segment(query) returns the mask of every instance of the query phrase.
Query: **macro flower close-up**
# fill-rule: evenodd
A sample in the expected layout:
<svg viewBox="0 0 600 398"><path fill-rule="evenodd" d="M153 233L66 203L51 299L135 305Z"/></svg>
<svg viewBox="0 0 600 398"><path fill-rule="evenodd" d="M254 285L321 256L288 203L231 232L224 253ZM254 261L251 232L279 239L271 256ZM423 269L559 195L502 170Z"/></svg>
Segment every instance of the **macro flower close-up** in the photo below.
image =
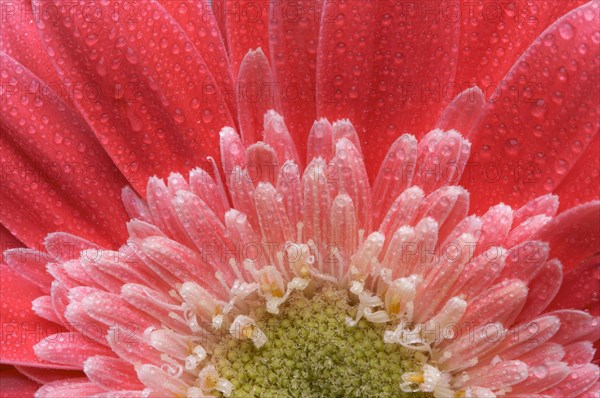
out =
<svg viewBox="0 0 600 398"><path fill-rule="evenodd" d="M600 122L600 0L1 0L0 61L1 135L0 398L222 398L389 398L600 397Z"/></svg>

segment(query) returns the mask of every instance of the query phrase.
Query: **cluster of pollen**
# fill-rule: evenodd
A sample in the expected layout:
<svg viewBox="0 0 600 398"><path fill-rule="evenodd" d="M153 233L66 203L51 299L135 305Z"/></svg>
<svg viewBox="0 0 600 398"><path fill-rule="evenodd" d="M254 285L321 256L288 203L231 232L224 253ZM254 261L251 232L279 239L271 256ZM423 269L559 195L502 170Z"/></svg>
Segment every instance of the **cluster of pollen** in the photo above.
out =
<svg viewBox="0 0 600 398"><path fill-rule="evenodd" d="M306 291L294 292L280 309L277 315L270 314L263 307L257 308L250 314L257 326L267 336L267 342L259 348L249 339L224 338L214 349L212 361L220 376L230 381L233 386L232 397L262 397L266 398L313 397L426 397L430 394L406 392L401 391L402 375L420 369L418 353L398 345L385 343L383 337L387 325L375 324L363 319L353 326L348 326L347 317L355 315L357 309L349 300L347 292L326 286L310 296Z"/></svg>

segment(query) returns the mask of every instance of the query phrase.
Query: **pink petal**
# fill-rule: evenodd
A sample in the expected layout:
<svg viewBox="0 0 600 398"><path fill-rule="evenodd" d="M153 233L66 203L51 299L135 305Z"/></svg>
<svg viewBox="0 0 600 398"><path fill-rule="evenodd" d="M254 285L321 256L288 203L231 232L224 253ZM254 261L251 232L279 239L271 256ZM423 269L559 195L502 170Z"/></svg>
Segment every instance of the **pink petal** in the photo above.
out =
<svg viewBox="0 0 600 398"><path fill-rule="evenodd" d="M521 280L506 280L491 287L488 291L481 294L468 303L467 310L460 321L461 323L488 324L494 322L499 322L506 326L511 326L523 307L527 296L527 287Z"/></svg>
<svg viewBox="0 0 600 398"><path fill-rule="evenodd" d="M263 241L275 246L276 250L288 241L293 241L294 230L288 218L287 213L283 204L278 198L277 190L269 183L259 183L255 192L255 197L257 212L259 216L259 223L261 227Z"/></svg>
<svg viewBox="0 0 600 398"><path fill-rule="evenodd" d="M445 132L439 129L435 129L423 137L419 142L417 149L416 169L412 183L421 187L426 194L428 194L441 187L449 185L455 185L459 182L468 158L471 144L458 133L454 131Z"/></svg>
<svg viewBox="0 0 600 398"><path fill-rule="evenodd" d="M296 227L302 218L302 190L301 171L297 164L292 161L288 161L281 167L277 181L277 191L280 194L292 227Z"/></svg>
<svg viewBox="0 0 600 398"><path fill-rule="evenodd" d="M378 225L383 217L399 195L407 189L411 185L416 166L417 158L417 141L414 136L407 134L403 134L393 143L385 157L373 184L373 221L374 225Z"/></svg>
<svg viewBox="0 0 600 398"><path fill-rule="evenodd" d="M508 330L503 341L493 350L487 354L488 359L492 359L497 355L504 359L520 359L521 356L533 350L547 342L550 338L556 334L560 327L560 323L557 317L549 316L541 316L531 321L519 324Z"/></svg>
<svg viewBox="0 0 600 398"><path fill-rule="evenodd" d="M560 214L538 232L536 238L548 242L551 249L550 255L561 260L564 266L565 273L567 273L583 260L595 254L600 251L600 201L594 201L568 210Z"/></svg>
<svg viewBox="0 0 600 398"><path fill-rule="evenodd" d="M132 364L117 358L102 356L91 356L85 362L83 368L85 373L94 384L107 390L130 390L143 389L144 387L139 380Z"/></svg>
<svg viewBox="0 0 600 398"><path fill-rule="evenodd" d="M600 278L600 256L595 256L586 260L564 276L564 280L554 300L550 305L550 309L566 309L571 308L587 310L596 315L600 315L600 299L598 291L598 281Z"/></svg>
<svg viewBox="0 0 600 398"><path fill-rule="evenodd" d="M300 165L301 161L296 149L296 146L281 115L271 109L264 114L264 141L274 149L277 154L278 162L282 164L290 160Z"/></svg>
<svg viewBox="0 0 600 398"><path fill-rule="evenodd" d="M51 257L45 253L30 249L11 249L4 252L4 258L9 267L17 274L29 282L34 284L45 293L49 293L53 277L46 271L46 264L51 261Z"/></svg>
<svg viewBox="0 0 600 398"><path fill-rule="evenodd" d="M455 95L448 96L446 88L454 77L458 46L459 18L424 18L421 13L400 4L391 7L387 2L343 2L325 1L323 19L319 39L317 74L318 116L334 120L347 117L356 127L364 147L370 149L365 154L367 169L370 176L374 177L385 152L402 131L413 131L419 137L431 129L443 109Z"/></svg>
<svg viewBox="0 0 600 398"><path fill-rule="evenodd" d="M540 33L561 16L573 8L585 2L585 0L531 3L524 0L510 3L499 3L492 0L486 0L472 3L461 3L461 36L456 81L465 84L477 85L483 88L487 98L492 94L496 86L518 59L527 49Z"/></svg>
<svg viewBox="0 0 600 398"><path fill-rule="evenodd" d="M72 103L72 92L66 87L62 83L57 75L44 47L43 43L39 36L36 24L37 21L33 11L31 1L25 0L19 0L4 4L3 15L3 28L0 32L1 51L14 59L31 71L60 95L61 99L67 103Z"/></svg>
<svg viewBox="0 0 600 398"><path fill-rule="evenodd" d="M454 186L444 186L429 194L425 199L422 204L418 214L417 219L421 219L426 217L430 217L439 223L439 240L443 241L447 236L468 213L469 205L469 192L462 187Z"/></svg>
<svg viewBox="0 0 600 398"><path fill-rule="evenodd" d="M538 231L539 231L547 224L552 220L552 217L547 216L543 215L539 215L528 218L519 225L512 229L510 233L508 238L506 239L505 244L507 247L511 247L523 242L527 241L535 237Z"/></svg>
<svg viewBox="0 0 600 398"><path fill-rule="evenodd" d="M87 339L91 339L102 345L107 345L106 336L108 332L108 326L96 320L86 312L83 302L89 295L101 291L90 287L76 287L68 290L68 304L64 310L64 315L70 326L81 333Z"/></svg>
<svg viewBox="0 0 600 398"><path fill-rule="evenodd" d="M18 371L37 383L44 384L71 378L84 377L84 373L80 371L70 370L48 369L39 368L31 367L17 366L16 368Z"/></svg>
<svg viewBox="0 0 600 398"><path fill-rule="evenodd" d="M267 58L260 47L256 51L250 50L244 57L240 67L239 76L237 80L240 129L242 140L246 146L253 144L261 139L263 128L263 122L265 113L270 110L280 111L281 105L278 88L276 85Z"/></svg>
<svg viewBox="0 0 600 398"><path fill-rule="evenodd" d="M2 305L0 311L0 320L3 326L2 335L2 343L0 347L0 356L2 363L49 368L64 368L64 366L52 364L38 359L33 350L33 346L42 338L53 333L62 332L63 328L55 323L49 322L35 315L31 309L31 302L37 297L41 296L42 292L37 287L18 276L7 266L3 264L0 268L0 276L2 289L0 291Z"/></svg>
<svg viewBox="0 0 600 398"><path fill-rule="evenodd" d="M16 249L14 248L24 247L23 243L19 241L16 237L7 230L6 227L0 224L0 243L3 253L5 250Z"/></svg>
<svg viewBox="0 0 600 398"><path fill-rule="evenodd" d="M326 166L321 158L315 158L310 163L305 170L303 176L303 207L304 225L303 236L304 242L311 238L317 243L318 247L324 242L328 242L330 235L330 226L331 218L330 214L332 201L330 193L331 187L329 183L329 177L325 174L326 170Z"/></svg>
<svg viewBox="0 0 600 398"><path fill-rule="evenodd" d="M48 295L49 296L41 296L32 301L32 309L34 313L38 316L47 320L54 323L59 324L63 323L60 317L57 315L53 304L52 297Z"/></svg>
<svg viewBox="0 0 600 398"><path fill-rule="evenodd" d="M277 154L273 148L263 142L258 142L251 145L246 149L247 162L246 160L246 170L252 182L256 185L261 182L268 182L274 185L279 171L279 162Z"/></svg>
<svg viewBox="0 0 600 398"><path fill-rule="evenodd" d="M572 397L582 393L597 382L600 373L596 365L588 364L584 365L576 365L571 367L571 372L568 377L555 387L542 391L545 395L561 397Z"/></svg>
<svg viewBox="0 0 600 398"><path fill-rule="evenodd" d="M465 383L458 383L458 386L478 386L493 389L499 389L517 384L524 380L528 377L527 365L520 361L501 361L496 364L485 366L481 366L471 370L467 370L465 374L468 378Z"/></svg>
<svg viewBox="0 0 600 398"><path fill-rule="evenodd" d="M86 359L95 355L113 355L109 348L99 344L80 333L67 332L65 333L54 334L42 339L39 343L34 346L35 353L41 360L45 360L52 363L59 364L69 369L83 369L83 365Z"/></svg>
<svg viewBox="0 0 600 398"><path fill-rule="evenodd" d="M592 342L586 341L582 341L574 343L564 346L565 352L565 356L562 360L570 365L590 363L593 359L596 350L594 348Z"/></svg>
<svg viewBox="0 0 600 398"><path fill-rule="evenodd" d="M413 225L418 211L423 204L424 194L422 190L418 187L414 186L405 190L400 194L396 198L391 204L387 213L383 219L378 229L387 236L388 236L396 231L400 227L404 225Z"/></svg>
<svg viewBox="0 0 600 398"><path fill-rule="evenodd" d="M183 312L181 308L181 303L176 301L171 297L167 295L143 285L130 283L123 286L121 290L121 295L123 299L136 308L153 317L160 324L182 333L189 333L189 327L183 320ZM172 317L171 314L176 314L181 316L181 318Z"/></svg>
<svg viewBox="0 0 600 398"><path fill-rule="evenodd" d="M315 92L316 82L317 47L320 24L321 10L322 3L311 0L288 1L290 0L270 2L269 39L273 72L283 94L282 109L287 125L300 153L306 153L306 137L316 116L317 93ZM312 157L307 160L312 161Z"/></svg>
<svg viewBox="0 0 600 398"><path fill-rule="evenodd" d="M333 156L333 128L327 119L321 117L321 119L314 121L308 136L307 149L307 164L309 164L316 158L321 157L327 164Z"/></svg>
<svg viewBox="0 0 600 398"><path fill-rule="evenodd" d="M547 259L550 248L545 242L535 241L528 241L513 247L508 251L505 265L499 277L500 280L507 279L519 279L528 283L540 272Z"/></svg>
<svg viewBox="0 0 600 398"><path fill-rule="evenodd" d="M492 207L481 217L482 223L481 234L476 251L476 254L483 252L495 246L502 246L509 233L513 220L513 210L508 206L504 204L499 204Z"/></svg>
<svg viewBox="0 0 600 398"><path fill-rule="evenodd" d="M456 96L448 105L444 110L438 120L436 127L442 130L456 130L464 137L469 137L471 133L478 125L480 120L483 116L486 104L486 100L484 94L479 87L473 87L467 89Z"/></svg>
<svg viewBox="0 0 600 398"><path fill-rule="evenodd" d="M147 222L152 222L152 217L149 208L145 201L137 195L134 190L130 187L124 187L122 191L121 198L124 206L127 212L132 219L138 219Z"/></svg>
<svg viewBox="0 0 600 398"><path fill-rule="evenodd" d="M553 191L581 155L581 148L587 148L600 126L599 110L600 92L596 89L600 83L599 61L596 52L590 50L598 45L594 42L596 27L600 22L597 2L590 2L564 16L541 34L504 79L497 93L490 99L489 108L477 131L472 138L473 144L471 161L478 164L473 176L467 179L463 178L462 184L471 192L476 205L473 210L477 213L502 200L518 206L542 194ZM486 175L488 164L493 172Z"/></svg>
<svg viewBox="0 0 600 398"><path fill-rule="evenodd" d="M415 298L415 321L420 323L439 312L443 306L452 296L454 285L462 274L466 264L470 260L472 253L472 248L477 239L469 234L464 234L459 236L448 246L441 249L440 259L425 276L423 281L419 286L419 292Z"/></svg>
<svg viewBox="0 0 600 398"><path fill-rule="evenodd" d="M554 343L546 343L519 357L519 361L520 360L526 363L530 366L538 366L543 365L550 362L556 362L561 361L565 354L564 348L560 344Z"/></svg>
<svg viewBox="0 0 600 398"><path fill-rule="evenodd" d="M268 38L269 18L269 0L242 0L234 3L222 2L223 11L221 11L225 18L227 38L230 60L232 64L234 76L238 76L242 61L249 50L254 49L261 48L269 59L269 42Z"/></svg>
<svg viewBox="0 0 600 398"><path fill-rule="evenodd" d="M227 177L234 171L235 166L245 167L246 159L245 147L242 143L241 139L237 133L231 128L225 127L220 132L220 151L222 162L222 167L224 172ZM227 182L229 185L229 178L227 178Z"/></svg>
<svg viewBox="0 0 600 398"><path fill-rule="evenodd" d="M9 367L0 369L0 398L32 398L35 392L40 386L39 384L22 375L12 367Z"/></svg>
<svg viewBox="0 0 600 398"><path fill-rule="evenodd" d="M179 191L173 202L177 216L199 252L202 254L201 260L211 266L214 271L219 271L228 279L236 279L232 271L227 267L222 267L223 262L228 260L228 253L235 253L233 243L227 235L225 227L222 223L202 200L190 192L183 191Z"/></svg>
<svg viewBox="0 0 600 398"><path fill-rule="evenodd" d="M49 233L57 229L78 234L108 246L114 246L117 241L125 239L124 221L128 218L120 202L120 191L125 181L98 143L82 118L72 109L57 97L55 93L28 70L8 56L1 55L4 70L11 78L9 86L5 87L2 114L3 132L0 143L2 150L2 161L5 166L0 215L3 224L30 248L41 241ZM22 97L19 87L34 91L33 95Z"/></svg>
<svg viewBox="0 0 600 398"><path fill-rule="evenodd" d="M152 215L153 224L157 226L163 233L169 237L190 247L194 246L177 216L176 211L173 205L172 200L175 195L169 191L164 181L155 177L151 177L148 181L147 188L147 201L149 209Z"/></svg>
<svg viewBox="0 0 600 398"><path fill-rule="evenodd" d="M144 240L140 248L143 254L142 260L167 283L174 288L179 284L189 281L196 281L210 290L215 292L219 290L215 288L217 281L214 277L215 270L206 262L207 256L202 257L194 251L176 242L166 238L156 237L151 237ZM221 246L216 246L211 254L220 256ZM206 247L207 251L213 249Z"/></svg>
<svg viewBox="0 0 600 398"><path fill-rule="evenodd" d="M600 198L600 184L596 184L600 176L600 134L596 134L594 138L588 147L565 177L553 191L561 197L561 210L565 210L577 205ZM579 151L578 142L576 147Z"/></svg>
<svg viewBox="0 0 600 398"><path fill-rule="evenodd" d="M331 185L335 192L348 194L355 205L356 215L356 220L358 224L358 228L367 231L371 231L371 219L370 215L371 203L371 197L370 186L363 158L358 148L349 139L343 138L335 142L335 155L328 167L335 174L328 176L333 183Z"/></svg>
<svg viewBox="0 0 600 398"><path fill-rule="evenodd" d="M467 264L456 285L457 291L454 295L464 294L466 299L470 300L482 293L491 286L500 274L505 265L506 257L506 251L500 247L490 247L489 249L473 258L469 264Z"/></svg>
<svg viewBox="0 0 600 398"><path fill-rule="evenodd" d="M529 367L529 377L525 380L512 388L511 393L518 394L524 394L526 395L542 391L555 386L564 380L570 374L570 368L565 363L559 362L553 362L535 367Z"/></svg>
<svg viewBox="0 0 600 398"><path fill-rule="evenodd" d="M258 267L266 266L270 260L267 255L264 246L257 243L262 241L261 239L250 224L248 217L244 214L234 209L230 209L225 216L225 221L230 238L236 243L246 259L256 262ZM242 269L243 274L247 272Z"/></svg>
<svg viewBox="0 0 600 398"><path fill-rule="evenodd" d="M212 75L218 88L223 92L223 96L234 119L237 112L235 104L234 79L227 55L224 42L219 31L217 16L211 9L211 2L207 0L186 0L180 1L158 0L180 26L194 46Z"/></svg>
<svg viewBox="0 0 600 398"><path fill-rule="evenodd" d="M554 259L545 263L540 271L531 281L528 286L529 290L528 298L522 311L517 319L517 322L526 322L544 311L548 305L553 299L561 287L563 279L562 265L558 260Z"/></svg>
<svg viewBox="0 0 600 398"><path fill-rule="evenodd" d="M459 329L461 332L456 340L444 346L440 351L441 357L438 361L444 368L448 370L463 369L472 366L471 360L475 357L481 357L500 343L501 337L505 331L500 325L492 323L479 326L481 323L473 324L468 332L464 329Z"/></svg>
<svg viewBox="0 0 600 398"><path fill-rule="evenodd" d="M559 318L561 325L559 332L552 338L552 341L564 345L582 340L590 340L594 341L598 339L598 328L600 324L600 321L598 317L594 317L582 311L572 310L559 310L548 313L547 315L553 315Z"/></svg>
<svg viewBox="0 0 600 398"><path fill-rule="evenodd" d="M96 292L90 294L82 300L82 304L84 311L96 321L109 327L115 327L132 330L137 334L141 334L146 328L155 324L155 320L148 314L132 306L128 303L119 295L103 292Z"/></svg>
<svg viewBox="0 0 600 398"><path fill-rule="evenodd" d="M229 202L225 194L217 183L207 172L200 168L196 168L190 171L189 181L190 187L190 191L201 199L210 206L214 213L221 219L223 219L225 213L230 207Z"/></svg>
<svg viewBox="0 0 600 398"><path fill-rule="evenodd" d="M86 378L78 378L76 379L70 379L58 381L43 385L35 394L35 398L74 398L72 397L84 398L91 397L99 393L105 392L104 390L92 383Z"/></svg>
<svg viewBox="0 0 600 398"><path fill-rule="evenodd" d="M578 398L598 398L600 395L600 383L596 382L591 386L582 394L577 397Z"/></svg>
<svg viewBox="0 0 600 398"><path fill-rule="evenodd" d="M49 254L53 257L54 261L67 261L79 258L82 250L93 249L99 250L101 247L95 243L81 237L62 232L53 232L48 234L44 240L44 245Z"/></svg>
<svg viewBox="0 0 600 398"><path fill-rule="evenodd" d="M40 34L44 37L46 48L63 82L76 82L82 86L76 89L75 104L115 163L139 193L144 193L147 178L154 175L165 177L169 171L186 172L203 161L206 155L217 156L217 147L205 145L206 140L215 140L218 132L224 125L233 125L232 117L224 103L220 88L200 55L183 30L157 2L146 2L138 8L135 16L121 15L113 20L114 8L110 3L98 4L94 9L98 17L91 25L81 14L71 17L62 0L54 0L56 12L52 17L40 11L37 15ZM36 0L33 9L44 10L44 1ZM67 26L55 23L56 18L72 20ZM154 35L160 28L170 32L159 38ZM133 22L137 28L137 35L129 32Z"/></svg>
<svg viewBox="0 0 600 398"><path fill-rule="evenodd" d="M336 196L332 204L331 213L331 225L332 241L342 257L345 261L349 261L352 255L357 251L358 227L356 220L356 213L353 201L348 195L343 193Z"/></svg>
<svg viewBox="0 0 600 398"><path fill-rule="evenodd" d="M555 195L551 194L547 194L533 199L514 212L513 219L513 224L515 227L520 225L528 219L535 216L542 215L550 217L555 217L559 204L559 198Z"/></svg>

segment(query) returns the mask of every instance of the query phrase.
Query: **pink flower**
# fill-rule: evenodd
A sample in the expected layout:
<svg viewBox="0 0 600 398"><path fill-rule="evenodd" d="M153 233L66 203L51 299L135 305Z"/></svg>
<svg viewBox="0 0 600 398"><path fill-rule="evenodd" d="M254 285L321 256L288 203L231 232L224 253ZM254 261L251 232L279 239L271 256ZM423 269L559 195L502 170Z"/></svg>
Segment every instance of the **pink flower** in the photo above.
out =
<svg viewBox="0 0 600 398"><path fill-rule="evenodd" d="M541 397L598 397L598 367L593 363L598 334L598 288L600 256L599 118L600 104L600 1L518 2L248 1L166 0L77 2L32 0L3 3L2 56L2 240L6 264L2 264L2 343L0 375L5 396L72 397L328 396Z"/></svg>

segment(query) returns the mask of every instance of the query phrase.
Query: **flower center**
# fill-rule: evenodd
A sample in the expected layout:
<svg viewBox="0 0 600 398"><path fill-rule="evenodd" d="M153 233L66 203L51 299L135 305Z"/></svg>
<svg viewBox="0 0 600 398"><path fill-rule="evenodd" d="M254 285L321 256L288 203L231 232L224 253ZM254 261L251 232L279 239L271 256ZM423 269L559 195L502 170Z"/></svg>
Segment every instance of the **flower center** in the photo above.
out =
<svg viewBox="0 0 600 398"><path fill-rule="evenodd" d="M250 339L239 340L230 336L224 339L215 348L212 361L219 374L234 385L232 397L383 397L396 396L426 397L430 394L403 392L400 387L403 374L420 370L420 365L415 356L420 354L395 344L386 344L383 339L384 331L389 325L382 324L376 325L362 318L356 326L348 326L347 319L356 315L357 307L351 303L346 292L327 285L315 293L295 291L281 307L278 315L269 314L262 306L250 314L257 326L267 337L267 342L258 349Z"/></svg>

